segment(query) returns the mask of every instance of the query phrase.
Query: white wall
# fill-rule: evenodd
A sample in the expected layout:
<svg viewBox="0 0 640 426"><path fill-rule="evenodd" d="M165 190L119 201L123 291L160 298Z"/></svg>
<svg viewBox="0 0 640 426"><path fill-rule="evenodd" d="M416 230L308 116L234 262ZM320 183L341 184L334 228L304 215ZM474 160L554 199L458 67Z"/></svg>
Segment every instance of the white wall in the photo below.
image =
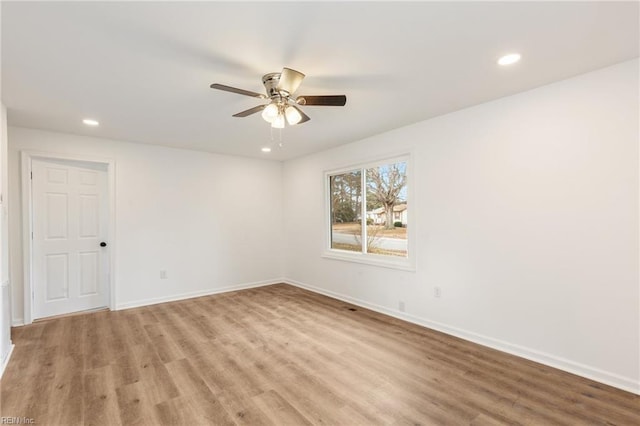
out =
<svg viewBox="0 0 640 426"><path fill-rule="evenodd" d="M9 283L9 257L8 242L9 236L8 232L7 197L8 180L7 161L7 123L6 116L7 112L4 105L0 105L0 194L2 194L2 199L0 205L0 375L1 377L12 349L11 334L10 284Z"/></svg>
<svg viewBox="0 0 640 426"><path fill-rule="evenodd" d="M106 158L115 160L115 263L116 307L125 307L192 295L211 293L230 287L277 281L282 275L281 255L282 223L282 168L281 163L78 136L21 128L9 127L10 234L13 301L13 321L17 324L23 320L23 273L19 151L26 150ZM167 271L168 280L160 280L161 269Z"/></svg>
<svg viewBox="0 0 640 426"><path fill-rule="evenodd" d="M640 316L638 218L639 66L635 60L382 134L365 140L285 163L284 192L286 245L285 276L293 282L473 340L640 393ZM413 149L415 198L410 201L410 225L415 227L417 238L417 271L408 272L321 258L324 226L323 171L406 150ZM433 298L434 285L442 288L442 298ZM406 303L406 314L397 311L400 300Z"/></svg>

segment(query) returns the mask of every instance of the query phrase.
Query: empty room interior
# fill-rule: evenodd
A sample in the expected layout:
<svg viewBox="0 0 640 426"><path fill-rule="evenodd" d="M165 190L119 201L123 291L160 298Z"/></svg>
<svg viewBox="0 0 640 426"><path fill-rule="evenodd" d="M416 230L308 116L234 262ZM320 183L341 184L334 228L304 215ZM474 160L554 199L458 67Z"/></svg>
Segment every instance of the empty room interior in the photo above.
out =
<svg viewBox="0 0 640 426"><path fill-rule="evenodd" d="M55 425L515 425L640 425L640 2L0 2L1 42L0 206L0 423Z"/></svg>

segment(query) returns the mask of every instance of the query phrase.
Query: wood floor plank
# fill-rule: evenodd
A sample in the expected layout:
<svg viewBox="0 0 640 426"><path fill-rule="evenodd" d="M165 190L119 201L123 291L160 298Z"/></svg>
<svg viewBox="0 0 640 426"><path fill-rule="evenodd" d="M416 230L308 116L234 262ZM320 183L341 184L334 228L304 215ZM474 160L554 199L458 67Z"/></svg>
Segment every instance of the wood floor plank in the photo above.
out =
<svg viewBox="0 0 640 426"><path fill-rule="evenodd" d="M126 335L127 345L136 345L146 343L146 336L141 318L140 312L136 310L130 310L128 311L124 311L121 322L121 327Z"/></svg>
<svg viewBox="0 0 640 426"><path fill-rule="evenodd" d="M235 395L224 391L218 396L221 403L227 412L231 413L232 418L234 423L238 425L256 426L278 426L281 424L272 422L269 418L259 407L253 400L251 396L245 395Z"/></svg>
<svg viewBox="0 0 640 426"><path fill-rule="evenodd" d="M280 284L115 312L106 311L55 318L11 330L16 349L0 383L0 416L28 417L43 425L271 425L335 424L340 425L584 425L640 425L640 396L580 377L288 285Z"/></svg>
<svg viewBox="0 0 640 426"><path fill-rule="evenodd" d="M84 409L81 395L84 391L83 377L80 370L75 370L78 372L71 375L67 378L56 379L51 394L48 405L48 410L45 418L49 420L52 424L66 425L68 426L84 424ZM75 369L75 366L69 367Z"/></svg>
<svg viewBox="0 0 640 426"><path fill-rule="evenodd" d="M144 384L138 381L133 383L123 385L116 388L117 401L119 409L120 420L123 425L150 426L155 425L159 422L155 412L155 407L151 400L147 398L147 392L144 388Z"/></svg>
<svg viewBox="0 0 640 426"><path fill-rule="evenodd" d="M302 426L307 425L312 425L312 423L297 410L284 398L275 391L271 390L252 397L256 404L274 424L287 425L298 425Z"/></svg>
<svg viewBox="0 0 640 426"><path fill-rule="evenodd" d="M158 424L163 425L194 425L203 424L194 411L190 409L189 399L183 396L171 399L155 405L154 409Z"/></svg>
<svg viewBox="0 0 640 426"><path fill-rule="evenodd" d="M83 382L83 386L80 398L76 399L74 403L81 403L83 408L85 425L120 425L121 423L116 391L112 378L111 368L108 364L107 366L93 369L86 371Z"/></svg>
<svg viewBox="0 0 640 426"><path fill-rule="evenodd" d="M133 346L123 350L111 364L111 370L113 377L114 386L119 387L129 384L135 383L140 381L140 371L135 352L136 348L137 347Z"/></svg>
<svg viewBox="0 0 640 426"><path fill-rule="evenodd" d="M200 376L198 372L186 358L167 364L167 368L177 387L181 395L185 396L192 410L198 418L198 423L202 423L220 425L231 425L235 424L227 411L222 405L216 396Z"/></svg>
<svg viewBox="0 0 640 426"><path fill-rule="evenodd" d="M85 360L86 368L90 369L94 369L106 366L111 362L108 358L109 351L107 342L108 336L102 334L106 328L105 326L100 324L97 314L88 314L86 317L86 323L83 342L83 353ZM57 322L57 320L52 320L49 322Z"/></svg>
<svg viewBox="0 0 640 426"><path fill-rule="evenodd" d="M139 345L134 348L134 352L136 353L138 372L140 378L139 381L143 386L147 397L151 404L155 405L179 396L178 390L172 380L165 366L162 362L151 343L144 345Z"/></svg>

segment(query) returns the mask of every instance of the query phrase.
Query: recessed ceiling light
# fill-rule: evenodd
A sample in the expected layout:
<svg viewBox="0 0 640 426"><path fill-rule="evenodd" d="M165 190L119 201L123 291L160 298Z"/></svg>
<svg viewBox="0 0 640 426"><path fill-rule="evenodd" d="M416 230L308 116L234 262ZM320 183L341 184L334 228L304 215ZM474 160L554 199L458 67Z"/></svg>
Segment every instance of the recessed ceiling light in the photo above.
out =
<svg viewBox="0 0 640 426"><path fill-rule="evenodd" d="M263 152L267 153L271 152L271 148L267 147L264 147L260 150Z"/></svg>
<svg viewBox="0 0 640 426"><path fill-rule="evenodd" d="M83 123L86 125L91 126L98 126L99 124L99 122L93 119L83 119Z"/></svg>
<svg viewBox="0 0 640 426"><path fill-rule="evenodd" d="M504 66L513 64L517 62L521 59L521 55L517 53L512 53L501 57L497 62L500 65Z"/></svg>

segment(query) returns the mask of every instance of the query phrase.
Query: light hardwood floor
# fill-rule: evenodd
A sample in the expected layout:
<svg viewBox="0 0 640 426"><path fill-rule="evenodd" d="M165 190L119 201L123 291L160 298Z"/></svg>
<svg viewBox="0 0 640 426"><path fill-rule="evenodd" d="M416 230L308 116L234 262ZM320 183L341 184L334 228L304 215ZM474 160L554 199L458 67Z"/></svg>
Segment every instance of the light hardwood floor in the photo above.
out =
<svg viewBox="0 0 640 426"><path fill-rule="evenodd" d="M282 284L116 312L102 312L59 318L13 329L15 351L0 384L0 415L32 418L40 425L272 424L279 425L336 424L344 425L407 424L471 424L475 425L520 424L553 425L601 424L640 425L640 397L579 377L287 285Z"/></svg>

